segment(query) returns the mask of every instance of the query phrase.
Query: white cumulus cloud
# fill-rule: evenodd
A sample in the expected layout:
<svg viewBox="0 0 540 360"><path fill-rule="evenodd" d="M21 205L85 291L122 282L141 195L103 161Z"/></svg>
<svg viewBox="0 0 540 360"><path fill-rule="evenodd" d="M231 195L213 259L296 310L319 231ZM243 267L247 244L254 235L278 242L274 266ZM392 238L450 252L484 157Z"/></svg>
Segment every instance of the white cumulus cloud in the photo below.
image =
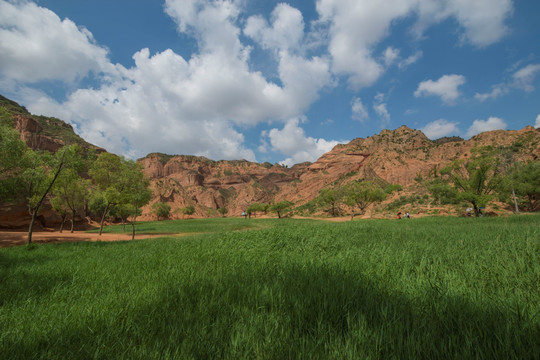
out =
<svg viewBox="0 0 540 360"><path fill-rule="evenodd" d="M535 126L533 127L537 128L540 128L540 113L536 118Z"/></svg>
<svg viewBox="0 0 540 360"><path fill-rule="evenodd" d="M362 122L368 119L369 117L368 113L360 98L357 97L353 99L352 104L352 119L358 120Z"/></svg>
<svg viewBox="0 0 540 360"><path fill-rule="evenodd" d="M415 97L426 96L439 96L445 104L449 105L454 104L456 100L460 97L459 86L463 85L466 81L465 77L461 75L452 74L450 75L445 75L435 81L431 80L427 80L420 83L417 89L414 93Z"/></svg>
<svg viewBox="0 0 540 360"><path fill-rule="evenodd" d="M244 31L246 35L252 38L264 48L269 49L289 50L298 48L304 36L304 23L302 13L297 9L285 3L281 3L276 6L271 15L271 26L262 16L252 16L248 18Z"/></svg>
<svg viewBox="0 0 540 360"><path fill-rule="evenodd" d="M401 19L413 16L417 19L411 30L420 39L427 28L450 18L456 19L461 31L460 40L481 47L495 43L509 32L505 22L511 16L513 9L512 0L446 0L442 1L424 0L365 0L361 1L351 0L317 0L316 7L321 22L327 24L329 36L328 49L333 61L333 70L348 77L350 85L355 89L372 85L385 71L384 67L392 58L392 54L385 55L379 62L373 54L373 48L390 34L392 24ZM419 59L413 56L403 63L403 67Z"/></svg>
<svg viewBox="0 0 540 360"><path fill-rule="evenodd" d="M478 134L482 132L495 130L506 129L507 125L503 119L496 117L490 117L486 120L474 120L473 124L468 128L466 135L467 137L471 137Z"/></svg>
<svg viewBox="0 0 540 360"><path fill-rule="evenodd" d="M0 76L6 80L27 82L29 83L46 80L58 80L70 83L78 79L84 78L89 72L114 71L114 67L109 63L107 49L96 44L91 32L68 19L61 20L55 13L32 2L18 2L12 3L0 0Z"/></svg>
<svg viewBox="0 0 540 360"><path fill-rule="evenodd" d="M373 109L377 115L378 115L381 122L381 127L386 127L389 125L390 121L390 114L387 108L387 104L384 101L384 94L378 92L374 98L373 105Z"/></svg>
<svg viewBox="0 0 540 360"><path fill-rule="evenodd" d="M540 64L531 64L517 71L513 75L513 81L514 79L513 85L518 88L525 91L529 92L534 91L534 81L536 77L540 72Z"/></svg>
<svg viewBox="0 0 540 360"><path fill-rule="evenodd" d="M455 135L460 133L458 126L456 126L460 123L454 122L450 122L444 119L440 119L426 124L423 128L419 129L429 138L433 140L443 137L451 135Z"/></svg>
<svg viewBox="0 0 540 360"><path fill-rule="evenodd" d="M45 32L43 28L26 25L36 23L51 23L59 29L66 27L71 31L55 31L54 44L66 44L64 54L70 50L75 64L60 62L61 70L44 63L44 70L34 57L20 57L18 66L22 69L18 72L2 66L0 72L9 74L12 81L24 81L19 88L27 106L32 112L58 116L72 123L84 138L115 153L136 157L155 151L201 155L216 159L244 158L248 160L256 160L254 152L246 147L241 129L271 120L285 121L289 118L299 116L316 100L321 89L332 83L329 61L321 57L306 58L286 50L299 42L303 35L303 22L299 11L281 3L274 11L269 35L260 35L267 43L280 48L277 52L280 85L266 79L262 73L250 68L250 47L241 43L238 17L241 12L240 1L167 0L164 8L177 24L178 31L194 37L200 50L187 59L169 49L152 55L148 49L142 49L133 55L135 65L129 68L109 62L106 49L94 44L91 34L68 20L61 21L55 14L34 4L24 2L9 4L0 1L3 10L8 9L11 17L22 20L24 28L28 33L17 42L8 44L18 51L33 47L44 35L33 32ZM68 93L65 100L59 103L42 93L30 90L24 83L45 78L73 80L90 72L95 72L95 86ZM78 60L78 48L87 49L85 56L93 60L88 64ZM0 57L2 64L16 63L1 57L6 56L3 51ZM284 35L289 31L297 33L295 40ZM1 30L8 32L19 26L15 24ZM45 58L52 64L59 59ZM31 71L34 67L38 69L35 76ZM281 41L286 41L288 45L280 46ZM72 64L79 66L71 71ZM8 46L2 41L0 46ZM6 17L2 11L0 17Z"/></svg>
<svg viewBox="0 0 540 360"><path fill-rule="evenodd" d="M267 135L273 150L285 155L287 158L279 163L284 165L291 166L295 164L308 161L312 162L316 160L325 153L329 151L340 142L335 140L316 139L312 137L306 136L304 129L300 127L300 120L297 118L291 118L285 125L282 130L274 128L263 135Z"/></svg>
<svg viewBox="0 0 540 360"><path fill-rule="evenodd" d="M476 99L483 102L489 99L495 99L508 93L508 89L504 84L500 84L492 87L492 91L488 93L476 93L475 95L475 99Z"/></svg>

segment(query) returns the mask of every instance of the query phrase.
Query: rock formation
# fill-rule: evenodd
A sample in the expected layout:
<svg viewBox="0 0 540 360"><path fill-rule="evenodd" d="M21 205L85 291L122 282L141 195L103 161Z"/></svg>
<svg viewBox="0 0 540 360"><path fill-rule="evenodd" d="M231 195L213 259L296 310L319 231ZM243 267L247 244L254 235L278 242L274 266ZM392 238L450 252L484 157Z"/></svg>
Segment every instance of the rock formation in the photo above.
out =
<svg viewBox="0 0 540 360"><path fill-rule="evenodd" d="M384 130L370 137L353 139L350 143L338 145L313 163L302 163L289 168L277 164L248 162L244 160L232 161L215 161L202 157L182 155L150 154L137 161L143 165L145 173L150 177L154 194L151 203L143 209L142 219L152 219L151 205L156 202L167 202L176 213L173 217L180 217L179 209L194 205L196 217L218 216L217 209L226 208L229 215L239 215L253 202L270 203L276 201L289 200L300 206L314 199L321 189L329 186L342 185L354 180L365 179L384 184L400 184L406 193L425 197L426 189L419 186L417 179L425 179L454 160L470 158L474 148L487 147L496 148L501 146L512 147L518 160L537 160L540 156L540 131L530 126L520 130L499 130L482 133L467 140L456 137L443 138L433 141L429 139L420 131L403 126L395 130ZM6 107L13 115L14 126L20 133L23 140L33 149L55 151L65 144L77 143L86 148L100 152L105 150L86 142L75 134L72 127L58 119L32 115L17 104L0 96L0 106ZM0 212L0 227L24 222L20 206L9 211L4 207Z"/></svg>

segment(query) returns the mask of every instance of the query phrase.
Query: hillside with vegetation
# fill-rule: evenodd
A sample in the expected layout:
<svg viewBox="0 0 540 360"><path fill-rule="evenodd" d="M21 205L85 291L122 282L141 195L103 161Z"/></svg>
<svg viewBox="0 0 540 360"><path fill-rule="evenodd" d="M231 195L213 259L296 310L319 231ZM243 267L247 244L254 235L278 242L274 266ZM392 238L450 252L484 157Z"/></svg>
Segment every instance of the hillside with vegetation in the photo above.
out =
<svg viewBox="0 0 540 360"><path fill-rule="evenodd" d="M84 223L94 220L101 224L107 221L125 221L133 214L144 220L193 217L250 216L356 216L373 218L392 218L399 212L415 216L447 214L452 215L496 215L522 211L538 211L540 206L540 169L540 131L531 127L518 130L485 132L466 140L456 137L430 140L420 131L403 126L395 130L384 130L370 137L353 139L349 144L340 144L313 163L298 164L290 168L277 164L248 162L244 160L228 161L215 161L203 157L154 153L138 160L136 167L143 172L151 190L149 200L136 205L142 209L133 212L126 203L127 193L119 200L126 174L133 161L123 159L87 142L76 134L71 126L58 119L33 115L13 101L0 97L3 134L2 143L3 171L1 176L0 227L26 227L32 218L33 204L41 200L40 210L35 215L42 227L60 226L65 221ZM29 188L38 180L44 184L53 176L60 163L64 168L77 167L64 173L71 174L66 181L61 175L58 182L42 199L36 199L38 190ZM66 195L58 195L62 191L73 191L77 187L86 189L76 210L66 208ZM61 155L67 147L72 148L74 165L63 165ZM112 172L106 176L98 174L100 166L109 166Z"/></svg>

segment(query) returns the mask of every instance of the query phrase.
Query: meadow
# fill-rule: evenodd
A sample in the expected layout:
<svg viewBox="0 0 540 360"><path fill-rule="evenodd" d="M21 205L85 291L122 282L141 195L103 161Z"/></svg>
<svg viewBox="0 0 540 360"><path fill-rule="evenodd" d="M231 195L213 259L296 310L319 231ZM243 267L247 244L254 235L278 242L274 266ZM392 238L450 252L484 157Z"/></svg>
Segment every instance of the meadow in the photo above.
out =
<svg viewBox="0 0 540 360"><path fill-rule="evenodd" d="M141 359L430 359L532 359L540 357L540 216L521 216L479 219L438 217L406 220L361 220L339 223L311 220L279 219L218 219L141 223L137 230L158 233L194 233L183 237L172 236L131 242L42 244L0 249L0 354L2 359L111 359L118 358ZM106 231L120 231L115 226Z"/></svg>

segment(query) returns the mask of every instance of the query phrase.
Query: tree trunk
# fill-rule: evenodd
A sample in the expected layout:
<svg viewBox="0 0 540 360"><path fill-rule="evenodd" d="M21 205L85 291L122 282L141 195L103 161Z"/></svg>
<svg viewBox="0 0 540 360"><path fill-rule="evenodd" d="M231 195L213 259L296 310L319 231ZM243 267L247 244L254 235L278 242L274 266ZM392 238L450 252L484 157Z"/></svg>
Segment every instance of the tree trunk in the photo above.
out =
<svg viewBox="0 0 540 360"><path fill-rule="evenodd" d="M65 215L62 215L62 220L61 225L59 231L61 234L63 231L65 220L67 216L67 214L63 214Z"/></svg>
<svg viewBox="0 0 540 360"><path fill-rule="evenodd" d="M72 210L71 223L71 227L70 232L73 233L74 231L74 219L76 214L75 211Z"/></svg>
<svg viewBox="0 0 540 360"><path fill-rule="evenodd" d="M34 209L32 216L31 222L29 228L28 235L27 244L31 244L33 228L34 223L37 216L37 214L42 203L54 184L62 169L64 161L65 151L65 149L62 155L62 157L57 170L50 184L49 185L41 198Z"/></svg>
<svg viewBox="0 0 540 360"><path fill-rule="evenodd" d="M473 202L473 207L475 215L475 217L480 217L480 211L479 207L475 204Z"/></svg>
<svg viewBox="0 0 540 360"><path fill-rule="evenodd" d="M516 197L514 188L512 185L512 195L515 208L515 213L518 214L519 214L519 211Z"/></svg>
<svg viewBox="0 0 540 360"><path fill-rule="evenodd" d="M111 203L108 203L104 211L101 219L100 224L99 237L100 235L101 237L104 224L105 218L109 210L110 204Z"/></svg>
<svg viewBox="0 0 540 360"><path fill-rule="evenodd" d="M132 240L136 239L135 238L135 229L136 215L134 215L131 223L132 225Z"/></svg>

